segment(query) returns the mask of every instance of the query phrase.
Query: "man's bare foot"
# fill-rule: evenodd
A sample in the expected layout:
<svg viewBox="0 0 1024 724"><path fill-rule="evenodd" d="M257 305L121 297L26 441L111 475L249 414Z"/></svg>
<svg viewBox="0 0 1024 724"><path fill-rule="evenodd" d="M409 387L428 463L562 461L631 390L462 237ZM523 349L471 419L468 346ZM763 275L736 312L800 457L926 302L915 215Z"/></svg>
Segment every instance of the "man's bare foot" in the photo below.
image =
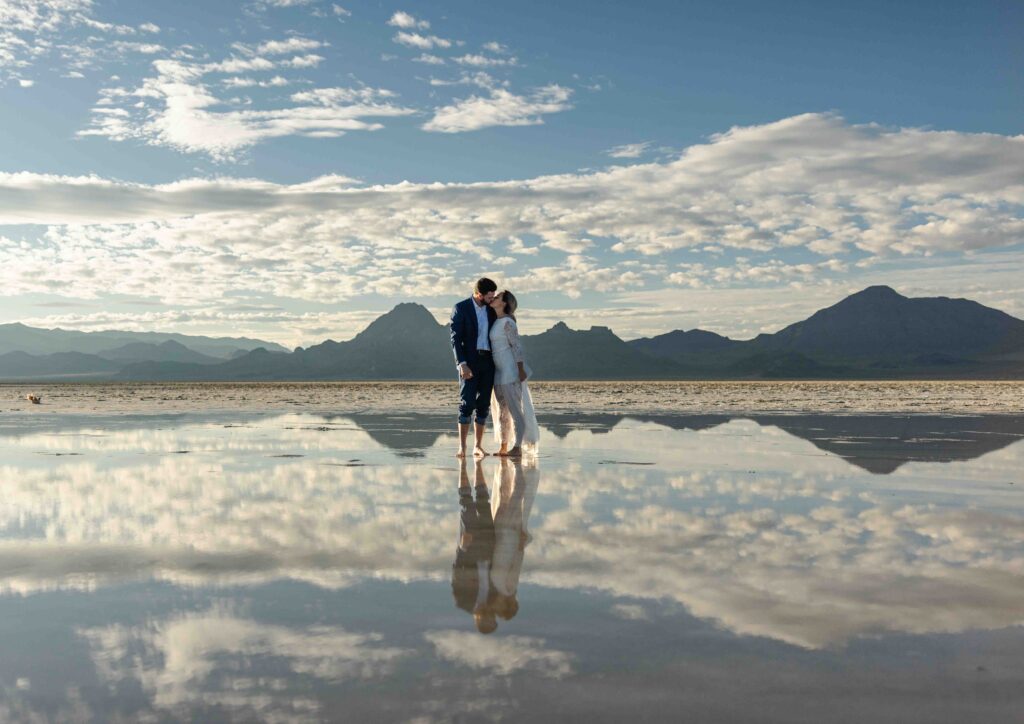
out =
<svg viewBox="0 0 1024 724"><path fill-rule="evenodd" d="M495 454L498 456L504 457L508 455L507 447L506 445L502 445L498 452Z"/></svg>
<svg viewBox="0 0 1024 724"><path fill-rule="evenodd" d="M458 458L463 459L466 457L466 453L465 448L460 448L456 454L457 459Z"/></svg>
<svg viewBox="0 0 1024 724"><path fill-rule="evenodd" d="M515 446L507 452L507 457L521 457L522 453L521 446Z"/></svg>
<svg viewBox="0 0 1024 724"><path fill-rule="evenodd" d="M476 446L474 450L474 458L482 458L487 456L488 454L482 447Z"/></svg>

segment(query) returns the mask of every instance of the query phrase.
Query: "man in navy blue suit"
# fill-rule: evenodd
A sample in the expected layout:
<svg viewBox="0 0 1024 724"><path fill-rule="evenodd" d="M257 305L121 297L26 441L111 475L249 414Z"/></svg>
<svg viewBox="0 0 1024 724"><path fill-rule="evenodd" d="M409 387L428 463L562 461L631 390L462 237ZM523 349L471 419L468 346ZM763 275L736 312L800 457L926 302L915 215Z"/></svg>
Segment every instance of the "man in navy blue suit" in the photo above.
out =
<svg viewBox="0 0 1024 724"><path fill-rule="evenodd" d="M470 420L475 414L475 440L474 457L483 457L487 454L481 447L489 410L494 378L494 365L491 353L489 332L496 318L494 310L489 305L498 289L496 283L487 278L480 278L476 283L472 297L457 303L452 310L450 326L450 335L460 383L459 430L460 447L457 457L465 457Z"/></svg>

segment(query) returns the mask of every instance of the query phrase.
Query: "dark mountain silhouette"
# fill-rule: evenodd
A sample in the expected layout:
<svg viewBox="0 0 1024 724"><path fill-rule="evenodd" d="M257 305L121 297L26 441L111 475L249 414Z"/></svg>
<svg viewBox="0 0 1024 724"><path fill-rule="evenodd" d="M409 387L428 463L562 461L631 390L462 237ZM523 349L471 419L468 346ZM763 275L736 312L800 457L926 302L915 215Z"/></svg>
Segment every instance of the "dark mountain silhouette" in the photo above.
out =
<svg viewBox="0 0 1024 724"><path fill-rule="evenodd" d="M679 364L682 378L845 378L970 377L1018 378L1024 376L1024 321L969 300L945 298L908 298L885 286L872 286L773 334L762 334L751 340L737 341L722 337L710 338L701 329L630 341L630 346Z"/></svg>
<svg viewBox="0 0 1024 724"><path fill-rule="evenodd" d="M523 337L529 361L538 379L777 379L1024 378L1024 321L969 300L940 297L909 299L886 287L870 287L777 332L738 342L703 330L679 331L626 343L605 326L575 331L560 322L541 334ZM260 347L220 362L197 358L193 351L161 342L158 355L152 348L121 344L116 360L123 368L115 371L93 360L81 359L82 369L69 369L70 359L47 362L45 375L102 375L129 380L451 380L456 376L447 327L419 304L400 304L348 341L328 341L289 353L278 347ZM11 370L30 369L30 362L11 360ZM23 327L17 333L33 339L41 331ZM138 354L144 361L124 364L130 354ZM115 350L103 347L104 357Z"/></svg>
<svg viewBox="0 0 1024 724"><path fill-rule="evenodd" d="M540 335L524 336L524 345L528 354L528 362L539 379L631 379L670 378L678 372L673 363L646 355L635 349L615 335L609 328L596 326L585 331L569 329L564 323L560 322Z"/></svg>
<svg viewBox="0 0 1024 724"><path fill-rule="evenodd" d="M300 348L290 355L273 355L262 349L215 366L156 364L129 365L119 375L121 379L292 380L310 379L365 380L390 379L423 380L454 379L456 375L455 361L451 350L448 325L438 323L427 309L417 304L403 303L376 320L351 340L343 342L329 341L304 349ZM652 358L635 350L603 326L577 332L560 323L542 334L523 337L535 375L547 379L634 379L671 377L676 370L672 363Z"/></svg>
<svg viewBox="0 0 1024 724"><path fill-rule="evenodd" d="M930 356L945 364L949 359L962 360L1013 353L1024 356L1024 321L967 299L933 298L908 298L885 286L873 286L850 296L802 321L788 326L776 333L757 337L754 341L761 349L793 351L822 359L839 358L850 360L926 362Z"/></svg>
<svg viewBox="0 0 1024 724"><path fill-rule="evenodd" d="M634 348L652 356L670 359L679 359L712 352L718 352L733 348L739 343L726 337L707 331L698 329L687 331L677 330L650 338L644 338L633 340L627 343Z"/></svg>
<svg viewBox="0 0 1024 724"><path fill-rule="evenodd" d="M86 332L58 329L46 329L30 327L20 323L0 324L0 354L12 351L17 351L40 355L62 352L76 352L88 354L96 354L135 342L158 344L172 340L202 354L225 359L238 349L248 351L260 346L277 351L286 351L279 345L255 339L222 337L215 338L171 333L118 331L114 330Z"/></svg>
<svg viewBox="0 0 1024 724"><path fill-rule="evenodd" d="M189 362L201 364L216 364L225 360L202 354L194 351L174 340L168 340L159 344L140 342L134 342L112 349L101 352L97 355L104 359L124 363L145 361L162 362Z"/></svg>

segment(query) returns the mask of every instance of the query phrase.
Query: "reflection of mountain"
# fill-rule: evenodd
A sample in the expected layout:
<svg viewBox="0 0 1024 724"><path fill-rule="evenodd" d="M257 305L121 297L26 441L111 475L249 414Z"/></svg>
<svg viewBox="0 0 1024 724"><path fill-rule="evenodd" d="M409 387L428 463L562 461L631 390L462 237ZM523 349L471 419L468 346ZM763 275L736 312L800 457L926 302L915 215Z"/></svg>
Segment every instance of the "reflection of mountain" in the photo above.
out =
<svg viewBox="0 0 1024 724"><path fill-rule="evenodd" d="M889 474L908 461L948 462L974 459L1024 438L1024 416L920 416L760 415L746 416L724 415L644 415L582 414L541 416L540 420L545 429L562 439L573 430L585 429L598 434L609 431L625 419L654 423L678 430L704 430L738 419L750 419L763 426L775 426L794 436L809 441L821 450L838 455L850 463L875 474Z"/></svg>
<svg viewBox="0 0 1024 724"><path fill-rule="evenodd" d="M421 456L423 450L431 448L444 435L452 432L453 425L451 416L437 415L389 416L374 414L357 413L343 416L353 422L379 444L406 456Z"/></svg>
<svg viewBox="0 0 1024 724"><path fill-rule="evenodd" d="M563 440L573 431L585 430L598 435L607 434L626 420L654 423L675 430L707 430L737 419L749 419L762 426L776 427L873 474L890 474L907 462L950 462L971 460L1024 439L1024 416L998 415L962 416L915 415L706 415L582 413L539 415L539 422L545 431ZM449 414L388 415L379 413L346 413L312 416L332 423L350 421L377 443L404 456L420 457L443 437L454 433L454 422ZM198 423L231 423L248 418L236 413L212 413L203 415L173 414L100 418L89 416L78 418L32 418L28 427L23 423L0 427L0 438L79 427L101 426L107 429L142 428L152 426L171 428Z"/></svg>

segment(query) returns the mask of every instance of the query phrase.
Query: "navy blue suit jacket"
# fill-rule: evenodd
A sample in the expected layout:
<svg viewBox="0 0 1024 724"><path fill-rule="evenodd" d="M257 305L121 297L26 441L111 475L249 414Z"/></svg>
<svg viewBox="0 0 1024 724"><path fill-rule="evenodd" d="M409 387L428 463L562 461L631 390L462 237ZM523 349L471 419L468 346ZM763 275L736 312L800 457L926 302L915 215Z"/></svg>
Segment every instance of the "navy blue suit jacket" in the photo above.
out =
<svg viewBox="0 0 1024 724"><path fill-rule="evenodd" d="M450 325L450 335L454 356L457 364L468 363L471 367L477 362L477 352L478 326L475 302L471 297L456 304L452 311ZM486 309L488 322L488 333L496 318L496 313L488 305Z"/></svg>

